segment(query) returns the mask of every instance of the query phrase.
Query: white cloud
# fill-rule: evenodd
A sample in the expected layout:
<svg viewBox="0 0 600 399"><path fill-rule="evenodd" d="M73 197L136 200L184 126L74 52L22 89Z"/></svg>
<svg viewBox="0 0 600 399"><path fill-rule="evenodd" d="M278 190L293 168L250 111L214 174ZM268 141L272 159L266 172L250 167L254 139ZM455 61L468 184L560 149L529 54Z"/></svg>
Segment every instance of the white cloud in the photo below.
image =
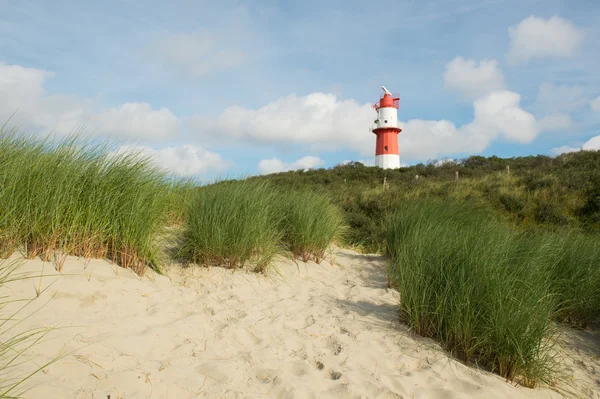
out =
<svg viewBox="0 0 600 399"><path fill-rule="evenodd" d="M577 152L581 150L581 147L574 147L566 145L560 147L554 148L550 151L556 155L565 154L563 153Z"/></svg>
<svg viewBox="0 0 600 399"><path fill-rule="evenodd" d="M84 125L93 133L122 138L130 138L151 140L168 138L177 132L179 123L176 116L165 107L155 111L148 103L127 103L115 108L104 109L87 100L65 95L48 95L44 88L46 79L52 77L52 73L44 70L0 63L0 117L2 124L16 112L11 122L26 128L40 129L46 132L55 131L59 133L69 133Z"/></svg>
<svg viewBox="0 0 600 399"><path fill-rule="evenodd" d="M598 112L600 112L600 96L599 96L594 99L590 101L590 107L593 111Z"/></svg>
<svg viewBox="0 0 600 399"><path fill-rule="evenodd" d="M588 151L595 151L600 150L600 135L594 137L590 139L586 142L580 147L575 147L567 145L562 146L551 150L554 154L559 155L565 153L581 151L581 150Z"/></svg>
<svg viewBox="0 0 600 399"><path fill-rule="evenodd" d="M228 108L215 119L196 117L190 121L195 134L212 139L217 136L238 142L280 146L306 146L311 151L335 151L348 149L357 151L361 156L373 156L376 136L368 131L377 113L368 104L362 105L353 100L338 100L334 94L314 93L302 97L291 95L279 99L259 109L250 109L238 106ZM518 143L530 143L544 127L534 116L520 107L520 94L503 90L493 92L474 101L474 118L472 122L459 128L447 120L432 121L415 119L401 124L403 130L399 136L400 152L402 159L407 161L437 158L441 155L481 152L499 137Z"/></svg>
<svg viewBox="0 0 600 399"><path fill-rule="evenodd" d="M524 143L530 143L540 131L534 116L520 108L520 94L508 91L497 91L479 99L474 102L475 118L470 127L488 131L488 137L492 138L501 132L508 140Z"/></svg>
<svg viewBox="0 0 600 399"><path fill-rule="evenodd" d="M152 159L155 165L167 171L180 176L187 176L202 175L210 171L219 172L231 167L230 163L227 162L218 154L210 152L200 147L191 145L186 145L156 149L147 146L137 145L125 145L118 148L113 154L121 154L134 153Z"/></svg>
<svg viewBox="0 0 600 399"><path fill-rule="evenodd" d="M585 36L584 32L571 22L560 17L554 16L548 19L537 17L532 15L520 22L518 25L509 27L510 44L507 56L508 61L512 64L519 64L526 63L534 59L540 59L550 57L570 57L576 55L579 51Z"/></svg>
<svg viewBox="0 0 600 399"><path fill-rule="evenodd" d="M600 150L600 135L595 137L594 137L583 144L582 149L585 150Z"/></svg>
<svg viewBox="0 0 600 399"><path fill-rule="evenodd" d="M162 62L168 65L172 65L188 76L195 77L202 76L217 70L239 66L245 61L245 55L242 50L229 48L223 48L221 43L213 36L198 34L172 34L158 41L152 49L158 51L157 55Z"/></svg>
<svg viewBox="0 0 600 399"><path fill-rule="evenodd" d="M94 127L99 132L107 135L111 135L149 139L164 139L177 132L178 126L178 119L171 111L165 108L158 110L153 110L151 106L147 103L127 103L117 108L111 108L98 113L93 114L88 124Z"/></svg>
<svg viewBox="0 0 600 399"><path fill-rule="evenodd" d="M290 163L286 163L277 158L261 160L258 165L258 168L261 174L265 175L266 174L276 173L294 170L304 170L311 169L324 164L324 161L317 157L311 156L306 156Z"/></svg>
<svg viewBox="0 0 600 399"><path fill-rule="evenodd" d="M197 116L191 118L190 127L212 137L218 132L231 138L248 140L254 143L281 144L309 144L312 150L334 150L344 148L362 148L374 139L374 135L368 130L376 116L375 112L369 104L362 105L353 100L338 100L334 94L314 93L301 97L294 94L281 98L257 110L236 106L228 107L215 120Z"/></svg>
<svg viewBox="0 0 600 399"><path fill-rule="evenodd" d="M504 79L502 71L498 68L498 64L496 60L481 60L478 65L476 61L458 56L448 63L444 75L444 81L445 87L457 91L470 98L475 99L496 90L504 89Z"/></svg>

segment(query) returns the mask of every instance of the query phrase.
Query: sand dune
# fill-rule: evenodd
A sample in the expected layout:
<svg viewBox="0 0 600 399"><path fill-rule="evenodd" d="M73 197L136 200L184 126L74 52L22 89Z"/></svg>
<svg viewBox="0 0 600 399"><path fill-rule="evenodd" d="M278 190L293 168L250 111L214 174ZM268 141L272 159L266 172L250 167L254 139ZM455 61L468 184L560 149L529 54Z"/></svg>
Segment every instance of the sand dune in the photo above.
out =
<svg viewBox="0 0 600 399"><path fill-rule="evenodd" d="M24 370L43 363L57 355L75 350L28 381L26 398L130 399L137 398L463 398L558 398L563 396L547 388L528 389L505 382L501 377L467 367L447 357L432 341L414 337L396 321L397 293L387 289L383 263L379 257L362 255L348 250L335 250L333 267L328 260L320 264L296 262L282 258L277 261L278 272L266 276L217 268L170 268L165 277L149 272L142 278L104 261L67 258L62 275L57 275L51 262L44 265L44 273L55 275L42 278L42 287L49 287L29 308L43 307L23 323L22 328L46 325L64 327L53 332L29 352L28 363L20 367ZM594 394L594 372L573 360L568 365L578 379L590 384L581 387L584 396ZM13 282L8 287L14 297L31 298L40 279ZM42 268L41 260L26 261L21 270L39 274Z"/></svg>

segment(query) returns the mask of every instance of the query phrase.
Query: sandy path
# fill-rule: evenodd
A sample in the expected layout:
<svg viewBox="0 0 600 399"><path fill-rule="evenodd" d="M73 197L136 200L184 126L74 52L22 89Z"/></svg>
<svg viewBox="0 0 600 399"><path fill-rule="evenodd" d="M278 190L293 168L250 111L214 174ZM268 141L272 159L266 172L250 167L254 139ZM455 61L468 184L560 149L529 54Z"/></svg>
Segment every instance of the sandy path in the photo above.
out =
<svg viewBox="0 0 600 399"><path fill-rule="evenodd" d="M284 259L277 262L280 275L265 276L219 268L170 269L169 278L149 272L143 279L113 265L93 259L84 270L84 261L69 257L61 277L44 277L43 286L53 283L32 306L46 305L23 326L58 325L66 328L52 333L52 338L33 348L33 359L38 365L63 351L77 350L35 376L28 384L28 398L211 398L548 398L562 397L549 389L529 389L513 386L497 376L474 370L448 358L429 341L413 337L396 320L397 293L387 289L382 260L345 250L335 250L335 265L294 262ZM12 293L18 297L31 297L38 280L11 283ZM27 261L23 269L40 274L42 261ZM55 273L52 264L46 262L45 273Z"/></svg>

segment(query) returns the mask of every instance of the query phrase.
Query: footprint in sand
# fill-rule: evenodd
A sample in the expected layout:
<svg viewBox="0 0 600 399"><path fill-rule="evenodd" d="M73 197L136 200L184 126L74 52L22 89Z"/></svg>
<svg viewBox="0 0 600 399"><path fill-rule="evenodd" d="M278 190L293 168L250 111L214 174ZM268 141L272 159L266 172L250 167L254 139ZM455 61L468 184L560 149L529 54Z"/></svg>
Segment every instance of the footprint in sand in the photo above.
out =
<svg viewBox="0 0 600 399"><path fill-rule="evenodd" d="M276 369L260 369L256 370L255 378L261 382L265 384L270 384L276 385L279 381L278 370Z"/></svg>
<svg viewBox="0 0 600 399"><path fill-rule="evenodd" d="M330 370L328 374L328 378L332 380L338 380L342 375L341 373L333 370Z"/></svg>
<svg viewBox="0 0 600 399"><path fill-rule="evenodd" d="M342 346L339 341L336 337L332 335L328 339L328 346L331 351L333 355L339 355L342 351Z"/></svg>
<svg viewBox="0 0 600 399"><path fill-rule="evenodd" d="M315 360L314 364L317 369L319 370L323 370L325 367L325 366L321 361L317 360Z"/></svg>
<svg viewBox="0 0 600 399"><path fill-rule="evenodd" d="M348 335L350 338L355 339L356 339L356 335L354 334L346 328L342 326L340 326L340 333L343 334Z"/></svg>

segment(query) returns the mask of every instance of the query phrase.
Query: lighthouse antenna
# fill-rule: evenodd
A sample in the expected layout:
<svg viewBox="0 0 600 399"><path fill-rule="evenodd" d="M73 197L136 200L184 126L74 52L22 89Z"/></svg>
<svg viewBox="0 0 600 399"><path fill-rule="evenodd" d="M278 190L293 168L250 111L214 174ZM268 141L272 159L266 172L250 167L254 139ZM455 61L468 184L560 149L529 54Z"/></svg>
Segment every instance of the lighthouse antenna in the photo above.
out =
<svg viewBox="0 0 600 399"><path fill-rule="evenodd" d="M383 86L381 86L381 87L386 94L391 96L392 94Z"/></svg>

